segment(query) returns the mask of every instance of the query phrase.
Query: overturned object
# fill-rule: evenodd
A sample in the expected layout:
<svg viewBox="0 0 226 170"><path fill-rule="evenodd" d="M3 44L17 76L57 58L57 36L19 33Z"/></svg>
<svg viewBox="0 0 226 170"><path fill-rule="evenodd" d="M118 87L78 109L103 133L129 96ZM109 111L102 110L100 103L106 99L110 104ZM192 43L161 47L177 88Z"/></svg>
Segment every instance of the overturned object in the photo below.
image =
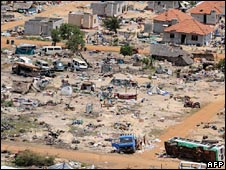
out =
<svg viewBox="0 0 226 170"><path fill-rule="evenodd" d="M214 145L210 143L206 142L202 142L194 140L187 139L178 137L176 137L169 139L170 140L164 142L165 148L167 155L170 155L174 157L179 157L189 159L196 162L202 162L206 163L216 161L223 161L225 156L223 150L224 152L225 146L223 145Z"/></svg>
<svg viewBox="0 0 226 170"><path fill-rule="evenodd" d="M130 100L133 99L137 100L137 94L122 94L116 93L115 92L114 97L116 97L120 99Z"/></svg>

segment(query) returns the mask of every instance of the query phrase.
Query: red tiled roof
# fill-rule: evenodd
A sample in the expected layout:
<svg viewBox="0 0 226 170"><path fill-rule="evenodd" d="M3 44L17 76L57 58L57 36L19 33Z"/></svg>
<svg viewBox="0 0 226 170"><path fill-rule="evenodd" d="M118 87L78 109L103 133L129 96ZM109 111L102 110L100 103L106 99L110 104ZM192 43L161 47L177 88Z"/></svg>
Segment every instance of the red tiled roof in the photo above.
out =
<svg viewBox="0 0 226 170"><path fill-rule="evenodd" d="M188 19L186 20L185 20L181 22L171 26L165 29L164 32L171 32L173 31L183 33L189 33L187 34L193 33L191 34L205 35L213 31L213 28L212 27L201 23L194 19Z"/></svg>
<svg viewBox="0 0 226 170"><path fill-rule="evenodd" d="M221 14L223 9L224 6L225 8L225 1L205 1L196 6L190 9L188 12L192 14L210 14L212 10L215 10L217 14Z"/></svg>
<svg viewBox="0 0 226 170"><path fill-rule="evenodd" d="M180 22L186 19L192 19L192 16L189 15L184 13L179 10L175 9L171 9L167 11L158 15L159 16L154 17L153 20L162 21L170 21L175 18Z"/></svg>

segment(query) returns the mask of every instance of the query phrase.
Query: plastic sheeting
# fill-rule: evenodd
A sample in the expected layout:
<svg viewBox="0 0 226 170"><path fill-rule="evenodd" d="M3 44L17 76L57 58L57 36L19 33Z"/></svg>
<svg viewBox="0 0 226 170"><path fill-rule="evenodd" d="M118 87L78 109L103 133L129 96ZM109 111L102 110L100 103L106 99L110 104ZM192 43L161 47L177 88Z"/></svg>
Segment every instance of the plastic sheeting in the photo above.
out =
<svg viewBox="0 0 226 170"><path fill-rule="evenodd" d="M73 92L73 90L71 86L65 86L61 88L61 95L67 96L71 96Z"/></svg>

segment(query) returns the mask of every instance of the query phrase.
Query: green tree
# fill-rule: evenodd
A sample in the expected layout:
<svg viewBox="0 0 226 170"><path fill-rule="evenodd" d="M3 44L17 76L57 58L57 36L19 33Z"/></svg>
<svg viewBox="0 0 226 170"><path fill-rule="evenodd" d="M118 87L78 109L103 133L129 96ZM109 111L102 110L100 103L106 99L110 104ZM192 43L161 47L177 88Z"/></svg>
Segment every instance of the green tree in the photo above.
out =
<svg viewBox="0 0 226 170"><path fill-rule="evenodd" d="M71 37L74 30L76 26L75 26L71 24L65 23L60 26L59 31L60 35L63 40L69 40L70 36Z"/></svg>
<svg viewBox="0 0 226 170"><path fill-rule="evenodd" d="M66 43L66 47L74 52L75 52L84 48L85 44L84 38L84 34L80 29L80 28L71 24L62 24L59 30L61 38L64 40L69 40Z"/></svg>
<svg viewBox="0 0 226 170"><path fill-rule="evenodd" d="M127 44L122 46L121 46L120 50L120 54L125 55L123 56L129 55L130 57L133 53L133 47L132 47Z"/></svg>
<svg viewBox="0 0 226 170"><path fill-rule="evenodd" d="M60 39L60 34L58 29L53 29L51 32L51 36L54 46L55 46L57 42L60 42L61 38Z"/></svg>
<svg viewBox="0 0 226 170"><path fill-rule="evenodd" d="M73 34L66 43L66 47L71 50L73 51L71 52L77 52L75 51L82 50L84 48L85 44L85 42L83 38L84 36L85 35L81 33L79 34Z"/></svg>
<svg viewBox="0 0 226 170"><path fill-rule="evenodd" d="M111 18L107 18L103 20L103 23L104 27L110 31L115 31L113 32L117 33L117 29L121 28L120 27L120 24L121 20L116 17L109 17Z"/></svg>
<svg viewBox="0 0 226 170"><path fill-rule="evenodd" d="M147 66L151 65L150 64L150 59L146 57L142 59L142 63L143 63Z"/></svg>

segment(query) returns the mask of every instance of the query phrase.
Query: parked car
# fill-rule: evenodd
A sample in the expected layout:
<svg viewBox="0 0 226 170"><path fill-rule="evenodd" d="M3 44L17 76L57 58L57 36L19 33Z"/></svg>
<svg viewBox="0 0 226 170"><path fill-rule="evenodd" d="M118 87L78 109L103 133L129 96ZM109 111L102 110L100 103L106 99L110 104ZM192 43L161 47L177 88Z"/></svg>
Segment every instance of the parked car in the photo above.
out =
<svg viewBox="0 0 226 170"><path fill-rule="evenodd" d="M45 61L41 60L37 60L35 64L35 65L44 70L50 70L50 68L49 64Z"/></svg>
<svg viewBox="0 0 226 170"><path fill-rule="evenodd" d="M62 62L59 60L55 61L53 63L54 70L59 71L64 71L65 67L63 63L64 62Z"/></svg>

